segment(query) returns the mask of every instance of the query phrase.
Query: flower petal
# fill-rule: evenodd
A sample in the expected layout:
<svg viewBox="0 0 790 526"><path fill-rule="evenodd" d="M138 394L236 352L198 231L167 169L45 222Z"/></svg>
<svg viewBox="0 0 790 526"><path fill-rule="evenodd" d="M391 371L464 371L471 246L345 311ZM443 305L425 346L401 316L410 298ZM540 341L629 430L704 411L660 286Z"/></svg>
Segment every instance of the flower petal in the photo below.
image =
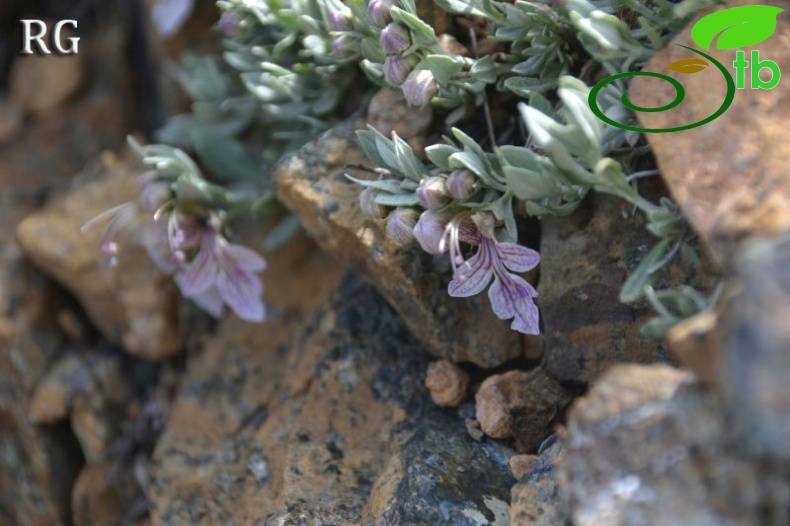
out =
<svg viewBox="0 0 790 526"><path fill-rule="evenodd" d="M243 270L237 270L233 272L227 272L223 270L219 274L217 281L217 287L222 298L235 313L241 318L248 321L261 322L265 316L265 311L261 296L263 288L261 280L255 275Z"/></svg>
<svg viewBox="0 0 790 526"><path fill-rule="evenodd" d="M231 244L223 241L219 247L222 255L234 268L239 268L251 272L258 272L266 269L266 263L263 257L253 250L244 246L235 244ZM223 264L226 269L228 268Z"/></svg>
<svg viewBox="0 0 790 526"><path fill-rule="evenodd" d="M210 248L208 243L203 243L199 252L193 261L188 264L185 270L181 273L178 283L184 296L191 298L204 292L215 282L219 268L213 252Z"/></svg>
<svg viewBox="0 0 790 526"><path fill-rule="evenodd" d="M217 319L221 318L224 312L224 303L216 286L211 286L209 289L198 295L191 297L191 300L201 308Z"/></svg>
<svg viewBox="0 0 790 526"><path fill-rule="evenodd" d="M448 295L455 297L468 297L481 293L490 282L493 274L493 268L491 243L483 239L483 242L475 255L458 267L455 273L454 278L448 285Z"/></svg>
<svg viewBox="0 0 790 526"><path fill-rule="evenodd" d="M494 282L489 289L488 293L492 308L497 317L504 320L519 316L529 319L530 314L530 305L533 297L537 296L537 293L532 286L519 276L514 275L504 272L500 272L495 274Z"/></svg>
<svg viewBox="0 0 790 526"><path fill-rule="evenodd" d="M534 250L517 244L504 242L506 243L497 243L497 251L500 261L510 270L514 272L525 272L532 269L538 265L540 261L540 254Z"/></svg>
<svg viewBox="0 0 790 526"><path fill-rule="evenodd" d="M517 314L514 318L511 327L512 329L522 333L536 335L540 333L539 324L539 311L537 305L530 299L525 299L524 304L518 309Z"/></svg>

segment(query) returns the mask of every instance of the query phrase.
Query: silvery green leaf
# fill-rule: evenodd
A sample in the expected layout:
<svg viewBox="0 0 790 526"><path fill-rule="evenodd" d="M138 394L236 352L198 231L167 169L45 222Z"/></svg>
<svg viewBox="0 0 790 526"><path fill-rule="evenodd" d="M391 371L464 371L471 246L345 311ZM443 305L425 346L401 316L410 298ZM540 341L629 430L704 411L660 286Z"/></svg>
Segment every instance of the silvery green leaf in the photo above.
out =
<svg viewBox="0 0 790 526"><path fill-rule="evenodd" d="M390 11L393 20L400 23L408 28L412 31L412 36L415 43L421 46L429 46L437 44L437 40L433 28L415 15L404 10L398 7L393 7Z"/></svg>
<svg viewBox="0 0 790 526"><path fill-rule="evenodd" d="M540 93L536 91L530 94L529 99L529 106L534 108L555 120L558 118L554 110L553 105L549 102L547 98Z"/></svg>
<svg viewBox="0 0 790 526"><path fill-rule="evenodd" d="M195 152L202 163L214 176L218 180L224 182L251 181L261 175L260 167L250 158L243 146L238 140L218 133L210 129L204 128L196 128L191 134Z"/></svg>
<svg viewBox="0 0 790 526"><path fill-rule="evenodd" d="M360 130L356 131L356 135L363 150L368 158L372 160L376 165L390 169L385 162L384 158L380 155L379 150L378 141L381 137L386 141L387 139L380 134L375 129L371 128L367 130ZM392 157L394 157L394 148L392 152Z"/></svg>
<svg viewBox="0 0 790 526"><path fill-rule="evenodd" d="M373 180L358 179L348 174L344 174L346 178L362 186L376 189L393 194L398 194L402 193L402 189L401 182L393 179Z"/></svg>
<svg viewBox="0 0 790 526"><path fill-rule="evenodd" d="M441 8L449 13L460 14L470 16L476 16L486 18L486 14L474 6L473 3L465 0L436 0L436 4Z"/></svg>
<svg viewBox="0 0 790 526"><path fill-rule="evenodd" d="M651 284L653 276L650 271L653 267L665 257L672 241L670 238L665 238L653 247L627 279L620 293L619 298L622 303L629 303L640 299L644 296L646 287Z"/></svg>
<svg viewBox="0 0 790 526"><path fill-rule="evenodd" d="M636 190L628 183L620 163L608 157L600 160L594 167L595 185L596 190L617 195L627 200L631 200L637 196Z"/></svg>
<svg viewBox="0 0 790 526"><path fill-rule="evenodd" d="M503 170L507 179L507 188L515 194L519 199L536 201L541 199L555 197L560 197L565 193L563 188L559 181L549 173L541 171L533 170L519 166L505 166Z"/></svg>
<svg viewBox="0 0 790 526"><path fill-rule="evenodd" d="M283 246L287 243L302 231L302 225L297 215L290 214L283 219L269 232L264 241L263 246L265 251L273 251Z"/></svg>
<svg viewBox="0 0 790 526"><path fill-rule="evenodd" d="M453 57L446 55L431 54L425 57L424 62L428 69L430 69L439 85L444 85L450 82L453 76L460 72L463 68L463 61L458 57Z"/></svg>
<svg viewBox="0 0 790 526"><path fill-rule="evenodd" d="M457 152L461 151L454 146L446 144L434 144L425 148L425 154L432 163L443 170L448 171L450 170L449 161L450 156Z"/></svg>
<svg viewBox="0 0 790 526"><path fill-rule="evenodd" d="M475 79L486 84L490 84L495 82L497 78L496 65L491 55L488 55L480 59L476 60L470 69L469 74Z"/></svg>
<svg viewBox="0 0 790 526"><path fill-rule="evenodd" d="M375 202L380 205L396 207L401 206L415 206L419 204L419 199L416 193L404 194L391 194L381 193L376 196Z"/></svg>
<svg viewBox="0 0 790 526"><path fill-rule="evenodd" d="M506 79L504 84L507 89L520 96L526 98L530 97L532 93L537 92L544 91L557 85L556 79L541 79L526 77L512 77L507 79Z"/></svg>
<svg viewBox="0 0 790 526"><path fill-rule="evenodd" d="M400 173L416 181L419 181L428 175L428 170L420 160L416 156L409 145L404 141L393 131L392 137L392 141Z"/></svg>

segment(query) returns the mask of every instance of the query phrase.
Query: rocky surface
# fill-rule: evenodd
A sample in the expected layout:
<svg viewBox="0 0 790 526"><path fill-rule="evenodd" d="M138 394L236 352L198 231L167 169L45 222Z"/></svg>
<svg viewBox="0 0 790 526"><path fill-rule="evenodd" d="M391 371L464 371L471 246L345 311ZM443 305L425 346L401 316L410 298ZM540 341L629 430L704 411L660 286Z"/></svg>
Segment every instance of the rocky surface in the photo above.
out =
<svg viewBox="0 0 790 526"><path fill-rule="evenodd" d="M586 396L576 402L561 439L563 454L557 461L556 475L560 491L575 526L602 525L654 525L679 524L702 525L780 525L789 521L790 483L787 464L747 455L731 435L724 408L715 394L705 389L690 373L661 365L622 365L614 368L597 383Z"/></svg>
<svg viewBox="0 0 790 526"><path fill-rule="evenodd" d="M112 266L108 257L98 250L105 224L97 225L81 233L80 229L89 220L114 206L137 199L137 177L141 170L130 154L123 160L107 153L102 159L101 164L85 175L85 179L93 179L86 184L78 184L65 195L54 200L41 211L26 218L19 226L17 233L19 243L35 264L72 291L79 300L93 322L109 340L122 345L129 353L150 360L161 360L171 357L181 349L182 342L176 323L176 290L169 278L160 272L150 260L145 249L130 236L122 243L117 266Z"/></svg>
<svg viewBox="0 0 790 526"><path fill-rule="evenodd" d="M555 442L532 461L528 470L518 478L518 482L513 486L511 493L510 526L559 526L563 524L564 512L561 508L558 496L559 490L554 473L554 466L562 452L559 442Z"/></svg>
<svg viewBox="0 0 790 526"><path fill-rule="evenodd" d="M517 450L521 452L532 452L537 450L543 440L549 435L562 410L570 401L570 397L558 382L541 369L530 371L512 371L488 377L482 384L475 395L476 409L476 417L483 433L493 438L514 438Z"/></svg>
<svg viewBox="0 0 790 526"><path fill-rule="evenodd" d="M678 133L646 134L656 156L662 176L693 227L708 244L713 254L722 265L728 265L735 252L738 240L748 235L775 234L790 229L790 180L785 169L790 161L790 150L786 146L790 138L790 129L786 126L785 117L790 109L790 94L787 89L749 89L748 78L746 88L736 90L734 101L724 114L708 124ZM726 84L717 68L711 66L698 73L686 75L668 72L682 82L686 95L683 103L672 111L639 113L643 127L666 128L699 121L715 112L725 99ZM742 48L749 55L752 49L759 49L761 59L774 61L782 71L790 71L790 55L786 51L786 42L790 35L790 2L780 1L770 4L785 9L777 18L776 30L771 37L755 46ZM667 82L638 76L630 85L629 94L634 105L658 108L674 98L674 89ZM665 72L670 63L690 56L689 51L671 44L654 56L645 69L654 72ZM717 50L714 46L709 55L726 65L732 64L735 54L733 50ZM687 46L695 46L688 30L683 30L672 41ZM726 3L727 8L760 2L738 0Z"/></svg>
<svg viewBox="0 0 790 526"><path fill-rule="evenodd" d="M641 337L638 330L654 313L645 303L630 305L621 303L618 298L625 279L656 241L645 229L642 213L632 213L628 204L615 197L600 194L589 196L577 212L569 216L545 218L542 222L541 252L540 303L546 341L544 364L547 372L559 380L584 383L594 380L615 363L626 362L647 363L669 360L669 354L662 342Z"/></svg>
<svg viewBox="0 0 790 526"><path fill-rule="evenodd" d="M411 331L435 356L457 362L468 361L483 367L492 367L523 355L526 339L510 329L507 323L497 319L490 309L487 296L481 295L471 298L453 299L447 297L446 285L450 279L449 268L438 267L433 257L417 248L399 249L385 239L384 220L367 221L360 211L358 195L362 188L343 177L346 163L370 164L357 144L354 132L363 123L352 119L328 132L278 167L275 174L280 199L297 214L305 227L321 246L372 281L402 318ZM457 327L476 327L474 331L458 331Z"/></svg>

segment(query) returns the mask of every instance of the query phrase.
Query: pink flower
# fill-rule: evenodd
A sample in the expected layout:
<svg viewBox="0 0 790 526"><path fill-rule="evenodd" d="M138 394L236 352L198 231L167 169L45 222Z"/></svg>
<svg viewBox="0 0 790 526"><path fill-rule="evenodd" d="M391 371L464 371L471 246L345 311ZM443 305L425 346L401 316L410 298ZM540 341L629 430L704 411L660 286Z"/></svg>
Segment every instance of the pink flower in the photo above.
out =
<svg viewBox="0 0 790 526"><path fill-rule="evenodd" d="M216 317L221 317L226 303L241 319L258 322L263 321L265 314L264 305L262 301L263 285L256 273L265 269L265 260L252 249L230 243L213 228L206 228L202 233L197 255L183 269L175 274L175 278L184 296L193 300L202 308Z"/></svg>
<svg viewBox="0 0 790 526"><path fill-rule="evenodd" d="M479 238L478 252L455 269L454 278L448 286L448 293L454 297L469 297L480 293L491 284L488 290L488 294L492 309L498 318L505 320L513 318L511 328L525 334L539 334L539 311L533 300L538 294L528 282L514 273L526 272L537 266L540 260L539 254L534 250L512 243L502 243L482 233Z"/></svg>

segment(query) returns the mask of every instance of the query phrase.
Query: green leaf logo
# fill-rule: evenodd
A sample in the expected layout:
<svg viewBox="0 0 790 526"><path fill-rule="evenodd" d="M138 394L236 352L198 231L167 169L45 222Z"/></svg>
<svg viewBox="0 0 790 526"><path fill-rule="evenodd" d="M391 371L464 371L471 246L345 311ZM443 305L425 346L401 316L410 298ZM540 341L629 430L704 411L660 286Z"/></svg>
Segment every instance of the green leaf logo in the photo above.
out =
<svg viewBox="0 0 790 526"><path fill-rule="evenodd" d="M766 40L774 33L777 24L776 17L785 9L763 5L751 5L731 8L713 13L702 18L694 25L691 31L691 37L698 46L706 50L710 50L715 38L721 34L716 42L716 49L732 49L754 45Z"/></svg>
<svg viewBox="0 0 790 526"><path fill-rule="evenodd" d="M666 69L669 71L675 71L684 74L690 74L702 71L709 66L708 62L699 58L687 58L671 63Z"/></svg>

